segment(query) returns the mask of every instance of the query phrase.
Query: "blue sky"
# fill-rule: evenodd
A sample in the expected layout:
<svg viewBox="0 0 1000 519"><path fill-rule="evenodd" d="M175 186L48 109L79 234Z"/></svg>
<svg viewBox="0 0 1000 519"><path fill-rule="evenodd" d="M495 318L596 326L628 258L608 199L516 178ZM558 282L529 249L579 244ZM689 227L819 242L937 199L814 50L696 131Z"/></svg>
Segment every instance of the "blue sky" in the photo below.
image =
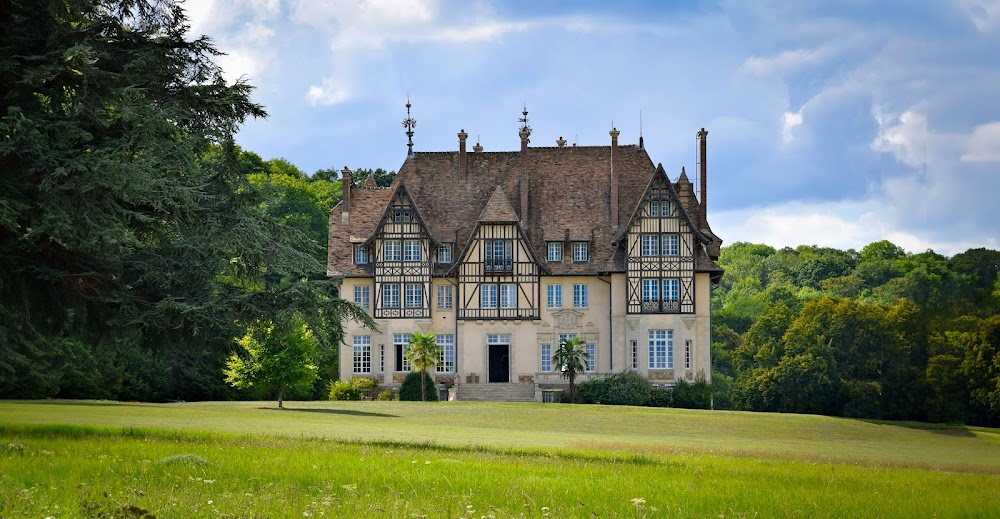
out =
<svg viewBox="0 0 1000 519"><path fill-rule="evenodd" d="M187 0L192 34L208 34L226 55L217 59L230 79L246 77L271 116L244 125L237 142L266 158L285 158L309 173L321 168L399 168L407 150L402 121L408 94L416 121L415 151L457 150L457 131L464 129L488 151L518 149L517 119L526 104L535 145L551 146L561 136L580 145L607 145L612 124L621 131L621 143L637 143L641 126L648 154L675 178L683 167L695 170L695 132L704 126L708 135L709 219L714 231L727 242L763 242L777 247L807 244L859 249L872 241L888 239L914 253L930 249L949 256L972 247L1000 247L1000 0L844 2L538 2L417 0Z"/></svg>

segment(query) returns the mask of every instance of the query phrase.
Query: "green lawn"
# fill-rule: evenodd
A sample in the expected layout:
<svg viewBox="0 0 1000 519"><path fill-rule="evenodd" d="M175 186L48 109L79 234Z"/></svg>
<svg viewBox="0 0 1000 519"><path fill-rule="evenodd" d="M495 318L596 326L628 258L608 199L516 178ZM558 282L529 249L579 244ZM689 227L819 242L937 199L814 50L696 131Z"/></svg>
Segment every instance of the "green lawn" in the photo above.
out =
<svg viewBox="0 0 1000 519"><path fill-rule="evenodd" d="M0 517L119 516L336 517L593 517L623 516L634 517L1000 517L1000 430L866 421L813 416L550 404L351 402L286 402L287 410L277 410L271 402L156 404L50 401L38 402L0 402Z"/></svg>

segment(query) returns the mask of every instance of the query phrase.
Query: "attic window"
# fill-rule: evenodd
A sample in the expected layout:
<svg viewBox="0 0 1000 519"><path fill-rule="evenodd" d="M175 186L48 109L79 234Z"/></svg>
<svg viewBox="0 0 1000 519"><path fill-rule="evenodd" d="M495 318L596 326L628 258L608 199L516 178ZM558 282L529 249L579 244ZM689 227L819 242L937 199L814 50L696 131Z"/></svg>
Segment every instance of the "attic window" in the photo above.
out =
<svg viewBox="0 0 1000 519"><path fill-rule="evenodd" d="M411 222L412 216L410 210L395 210L392 216L393 222L398 223L407 223Z"/></svg>
<svg viewBox="0 0 1000 519"><path fill-rule="evenodd" d="M563 242L547 242L547 262L562 262L563 258Z"/></svg>
<svg viewBox="0 0 1000 519"><path fill-rule="evenodd" d="M667 200L653 200L649 202L649 215L652 217L668 217L671 213L670 202Z"/></svg>
<svg viewBox="0 0 1000 519"><path fill-rule="evenodd" d="M360 244L354 244L354 263L360 265L369 263L369 258L368 249L364 245Z"/></svg>
<svg viewBox="0 0 1000 519"><path fill-rule="evenodd" d="M452 253L453 247L452 243L442 243L438 245L437 252L437 263L442 264L447 264L452 263Z"/></svg>
<svg viewBox="0 0 1000 519"><path fill-rule="evenodd" d="M589 262L589 242L573 242L573 263L584 263Z"/></svg>

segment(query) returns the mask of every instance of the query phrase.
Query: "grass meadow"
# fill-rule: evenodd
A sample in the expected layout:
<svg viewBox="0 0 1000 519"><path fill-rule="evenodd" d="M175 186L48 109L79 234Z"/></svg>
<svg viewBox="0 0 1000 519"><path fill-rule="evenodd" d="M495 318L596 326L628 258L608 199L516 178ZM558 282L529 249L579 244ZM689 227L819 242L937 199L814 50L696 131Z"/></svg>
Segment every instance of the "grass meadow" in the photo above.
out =
<svg viewBox="0 0 1000 519"><path fill-rule="evenodd" d="M642 408L518 403L286 402L287 410L278 410L269 402L158 404L52 401L0 402L0 517L713 517L1000 517L1000 431L994 429L854 420L816 416Z"/></svg>

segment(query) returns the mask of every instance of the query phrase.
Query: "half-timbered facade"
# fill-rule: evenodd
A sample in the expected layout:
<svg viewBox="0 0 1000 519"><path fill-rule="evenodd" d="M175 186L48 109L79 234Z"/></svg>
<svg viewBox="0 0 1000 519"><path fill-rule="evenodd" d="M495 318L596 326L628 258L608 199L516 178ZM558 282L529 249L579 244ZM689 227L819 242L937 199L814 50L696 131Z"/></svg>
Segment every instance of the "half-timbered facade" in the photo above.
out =
<svg viewBox="0 0 1000 519"><path fill-rule="evenodd" d="M341 295L362 304L378 322L378 330L368 330L353 322L345 323L345 344L340 356L341 377L370 376L389 386L399 384L411 368L403 357L412 332L434 332L443 351L436 370L439 383L456 387L458 398L539 400L567 383L550 359L561 341L574 336L583 337L588 359L583 379L633 369L663 386L702 375L710 380L710 286L723 275L716 262L722 241L712 233L706 218L706 131L698 132L699 194L683 169L675 181L650 159L640 138L639 145L618 145L618 130L611 130L611 146L569 146L560 138L555 147L528 147L529 128L521 127L521 150L513 152L466 151L466 133L460 132L457 152L409 153L391 187L379 189L370 178L358 188L349 169L343 172L344 200L330 212L329 275L342 278Z"/></svg>

